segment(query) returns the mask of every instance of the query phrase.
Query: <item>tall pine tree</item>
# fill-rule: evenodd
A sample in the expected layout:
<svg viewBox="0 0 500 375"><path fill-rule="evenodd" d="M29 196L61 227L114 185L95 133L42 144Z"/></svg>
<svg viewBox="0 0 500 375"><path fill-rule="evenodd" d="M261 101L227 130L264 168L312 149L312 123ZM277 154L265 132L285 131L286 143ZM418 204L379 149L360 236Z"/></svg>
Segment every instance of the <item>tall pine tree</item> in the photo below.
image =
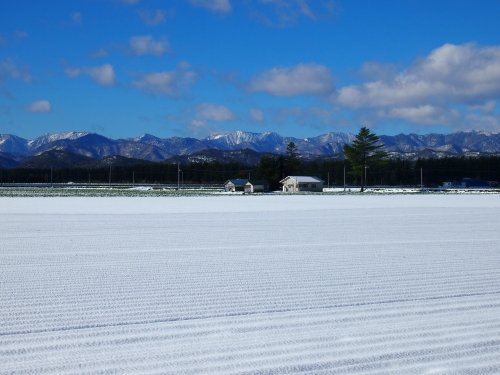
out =
<svg viewBox="0 0 500 375"><path fill-rule="evenodd" d="M285 160L285 166L286 174L289 175L293 175L297 173L299 171L301 163L297 145L293 142L290 142L287 146Z"/></svg>
<svg viewBox="0 0 500 375"><path fill-rule="evenodd" d="M362 127L357 135L351 145L346 144L344 147L344 155L352 166L354 174L360 177L361 185L361 192L364 191L366 182L365 179L366 169L375 166L388 156L387 152L384 150L384 146L377 135L373 133L366 127Z"/></svg>

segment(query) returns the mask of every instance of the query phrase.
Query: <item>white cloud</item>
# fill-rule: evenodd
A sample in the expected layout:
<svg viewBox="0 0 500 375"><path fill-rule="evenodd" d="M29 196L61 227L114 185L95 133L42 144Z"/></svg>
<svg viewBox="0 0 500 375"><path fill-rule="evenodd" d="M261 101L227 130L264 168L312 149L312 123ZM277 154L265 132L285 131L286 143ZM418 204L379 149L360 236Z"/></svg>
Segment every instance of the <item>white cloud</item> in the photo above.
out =
<svg viewBox="0 0 500 375"><path fill-rule="evenodd" d="M493 131L498 132L500 129L500 115L496 114L486 114L488 115L473 113L471 113L466 115L464 120L462 122L463 126L461 127L465 130L479 129L489 131Z"/></svg>
<svg viewBox="0 0 500 375"><path fill-rule="evenodd" d="M357 108L366 107L403 106L414 106L430 104L457 103L465 104L482 103L497 98L500 93L500 47L481 47L473 44L459 45L446 44L431 52L429 56L417 62L408 69L398 74L393 79L372 81L361 85L352 85L340 89L337 98L338 103L348 107Z"/></svg>
<svg viewBox="0 0 500 375"><path fill-rule="evenodd" d="M265 116L263 111L259 109L253 108L249 110L249 111L251 119L256 122L261 123L265 120Z"/></svg>
<svg viewBox="0 0 500 375"><path fill-rule="evenodd" d="M109 56L109 52L104 48L98 48L97 50L93 51L90 55L91 58L100 58Z"/></svg>
<svg viewBox="0 0 500 375"><path fill-rule="evenodd" d="M138 13L140 18L146 25L153 26L157 26L165 22L165 21L169 15L169 13L164 10L156 9L158 10L140 10Z"/></svg>
<svg viewBox="0 0 500 375"><path fill-rule="evenodd" d="M132 52L137 55L145 55L149 54L153 55L160 56L169 51L169 46L168 42L165 38L158 40L154 40L152 36L148 35L146 36L134 36L129 39L129 44Z"/></svg>
<svg viewBox="0 0 500 375"><path fill-rule="evenodd" d="M300 10L303 15L311 19L316 19L316 16L307 1L308 0L297 0L297 3Z"/></svg>
<svg viewBox="0 0 500 375"><path fill-rule="evenodd" d="M189 129L196 134L206 130L207 129L207 125L205 121L200 120L196 119L193 119L189 125Z"/></svg>
<svg viewBox="0 0 500 375"><path fill-rule="evenodd" d="M410 107L398 107L389 109L386 114L380 113L384 116L391 118L401 119L417 124L426 124L430 125L441 124L448 124L450 117L450 113L447 113L440 108L435 106L429 105L420 105L422 106Z"/></svg>
<svg viewBox="0 0 500 375"><path fill-rule="evenodd" d="M51 103L47 100L39 100L31 103L26 109L30 112L50 112L52 109Z"/></svg>
<svg viewBox="0 0 500 375"><path fill-rule="evenodd" d="M396 66L391 64L387 64L376 62L367 62L362 65L359 74L367 79L370 79L386 81L393 79L398 74Z"/></svg>
<svg viewBox="0 0 500 375"><path fill-rule="evenodd" d="M115 84L116 79L114 69L111 64L106 64L94 67L90 67L74 68L70 67L65 69L66 74L71 78L75 78L84 75L88 76L100 85L106 86L110 86Z"/></svg>
<svg viewBox="0 0 500 375"><path fill-rule="evenodd" d="M202 132L208 130L210 123L217 122L225 122L234 120L236 117L234 113L228 108L222 105L215 104L211 103L201 103L196 107L195 114L194 118L190 121L189 125L189 129L193 132L197 134Z"/></svg>
<svg viewBox="0 0 500 375"><path fill-rule="evenodd" d="M483 103L472 105L469 107L472 109L478 109L485 112L493 112L497 105L497 102L494 100L489 100Z"/></svg>
<svg viewBox="0 0 500 375"><path fill-rule="evenodd" d="M192 5L198 7L204 8L215 12L224 13L230 13L232 10L232 6L230 0L189 0Z"/></svg>
<svg viewBox="0 0 500 375"><path fill-rule="evenodd" d="M182 95L195 83L199 76L193 71L189 69L189 65L184 63L175 70L169 71L156 72L142 75L140 78L133 82L134 86L147 92L156 95L163 95L171 97L177 97Z"/></svg>
<svg viewBox="0 0 500 375"><path fill-rule="evenodd" d="M268 26L273 27L286 27L294 25L299 19L304 17L312 21L331 18L334 8L334 2L331 0L258 0L253 2L249 2L251 10L250 13L254 18Z"/></svg>
<svg viewBox="0 0 500 375"><path fill-rule="evenodd" d="M295 66L286 68L274 68L263 73L255 77L248 86L249 90L253 92L266 92L272 95L279 96L316 95L320 96L329 94L334 90L333 78L328 68L322 65L316 64L300 64Z"/></svg>
<svg viewBox="0 0 500 375"><path fill-rule="evenodd" d="M226 121L234 120L235 116L230 110L230 109L224 106L210 103L200 103L197 108L197 119L200 120Z"/></svg>
<svg viewBox="0 0 500 375"><path fill-rule="evenodd" d="M28 83L32 82L32 77L29 72L25 69L20 67L11 59L6 59L1 61L0 62L0 83L7 78L24 81L24 82Z"/></svg>
<svg viewBox="0 0 500 375"><path fill-rule="evenodd" d="M86 73L96 82L101 85L113 85L115 82L115 74L113 66L110 64L104 64L104 65L97 67L86 68Z"/></svg>
<svg viewBox="0 0 500 375"><path fill-rule="evenodd" d="M138 4L140 0L121 0L122 3L126 5L131 5Z"/></svg>
<svg viewBox="0 0 500 375"><path fill-rule="evenodd" d="M343 87L332 97L334 102L341 106L350 108L379 119L393 118L421 125L445 125L453 129L462 129L477 128L482 126L491 130L499 121L496 112L497 100L500 95L500 46L485 47L474 44L466 44L460 45L446 44L434 50L426 57L419 59L406 69L395 73L389 68L384 71L384 66L376 64L362 67L373 79L362 84Z"/></svg>

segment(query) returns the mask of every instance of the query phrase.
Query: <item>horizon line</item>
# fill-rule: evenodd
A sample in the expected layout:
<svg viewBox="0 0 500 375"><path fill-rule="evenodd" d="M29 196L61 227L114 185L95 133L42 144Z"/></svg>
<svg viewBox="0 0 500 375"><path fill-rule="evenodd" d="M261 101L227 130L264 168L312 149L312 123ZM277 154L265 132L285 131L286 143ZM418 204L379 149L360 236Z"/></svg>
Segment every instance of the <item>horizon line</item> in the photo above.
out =
<svg viewBox="0 0 500 375"><path fill-rule="evenodd" d="M283 138L293 138L302 140L306 140L311 138L315 138L330 134L356 135L356 133L345 131L332 131L315 135L316 136L302 137L283 135L274 131L254 132L252 131L238 130L223 132L214 132L204 137L186 136L176 136L160 137L150 133L142 133L141 135L128 137L114 137L106 136L94 131L81 131L75 130L73 131L47 132L33 138L27 138L11 133L0 133L0 136L14 136L28 141L32 141L45 136L68 134L76 134L81 133L85 135L98 135L108 139L117 140L129 140L143 137L148 135L159 139L182 138L191 138L199 140L204 140L212 137L229 135L237 133L256 134L275 134ZM406 133L401 132L396 134L387 134L381 133L375 135L379 136L392 137L403 135L431 136L432 135L449 135L465 133L473 133L482 134L490 136L500 134L500 132L473 129L471 130L461 130L444 133L439 132L421 133L412 132Z"/></svg>

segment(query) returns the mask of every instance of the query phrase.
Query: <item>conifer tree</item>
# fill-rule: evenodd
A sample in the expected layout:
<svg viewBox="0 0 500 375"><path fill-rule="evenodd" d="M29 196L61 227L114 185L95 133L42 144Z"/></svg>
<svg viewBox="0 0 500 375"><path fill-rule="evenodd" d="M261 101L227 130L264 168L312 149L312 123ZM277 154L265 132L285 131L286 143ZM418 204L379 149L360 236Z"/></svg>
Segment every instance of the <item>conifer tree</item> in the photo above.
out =
<svg viewBox="0 0 500 375"><path fill-rule="evenodd" d="M297 146L294 142L290 142L287 146L285 160L285 166L286 172L288 175L292 175L298 172L300 167L300 157Z"/></svg>
<svg viewBox="0 0 500 375"><path fill-rule="evenodd" d="M387 152L384 149L384 145L380 142L380 138L366 127L362 127L357 135L351 145L346 144L344 147L344 155L352 166L354 174L360 177L361 185L361 192L363 192L365 187L366 182L364 177L366 173L366 169L374 166L379 163L388 156Z"/></svg>

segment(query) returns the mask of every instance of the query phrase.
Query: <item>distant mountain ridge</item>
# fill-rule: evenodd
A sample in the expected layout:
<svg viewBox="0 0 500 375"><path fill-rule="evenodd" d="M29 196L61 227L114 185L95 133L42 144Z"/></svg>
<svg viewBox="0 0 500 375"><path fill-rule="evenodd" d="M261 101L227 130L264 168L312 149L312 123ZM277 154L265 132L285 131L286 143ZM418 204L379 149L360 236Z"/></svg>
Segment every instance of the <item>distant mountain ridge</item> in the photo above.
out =
<svg viewBox="0 0 500 375"><path fill-rule="evenodd" d="M226 158L230 155L236 155L240 158L251 155L252 162L261 154L285 154L288 143L295 142L302 158L307 159L341 157L344 145L354 140L354 135L349 133L333 132L310 138L285 137L273 132L256 133L240 131L226 133L214 134L202 139L177 137L161 138L148 134L136 138L112 139L95 133L85 132L75 132L48 134L29 140L10 134L0 135L0 150L1 160L0 167L9 167L22 163L23 159L32 158L49 151L60 151L98 160L114 156L149 161L161 161L176 157L186 160L214 160ZM385 145L388 152L394 157L413 159L418 157L469 156L484 155L500 155L500 133L488 133L475 131L447 134L431 134L421 135L415 134L381 135L380 139Z"/></svg>

